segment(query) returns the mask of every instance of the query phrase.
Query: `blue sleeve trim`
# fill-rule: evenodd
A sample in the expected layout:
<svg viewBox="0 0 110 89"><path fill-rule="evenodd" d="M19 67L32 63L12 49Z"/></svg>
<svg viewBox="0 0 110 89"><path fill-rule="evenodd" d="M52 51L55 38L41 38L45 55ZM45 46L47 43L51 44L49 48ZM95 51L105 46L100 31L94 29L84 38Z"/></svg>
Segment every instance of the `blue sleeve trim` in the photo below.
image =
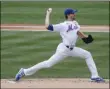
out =
<svg viewBox="0 0 110 89"><path fill-rule="evenodd" d="M53 25L51 23L47 28L48 30L53 31Z"/></svg>

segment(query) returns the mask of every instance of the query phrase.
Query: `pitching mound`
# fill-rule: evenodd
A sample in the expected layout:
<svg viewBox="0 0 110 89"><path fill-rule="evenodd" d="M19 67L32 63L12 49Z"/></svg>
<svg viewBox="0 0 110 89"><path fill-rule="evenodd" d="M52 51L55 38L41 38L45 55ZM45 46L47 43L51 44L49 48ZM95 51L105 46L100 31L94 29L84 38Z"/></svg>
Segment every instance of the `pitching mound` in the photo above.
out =
<svg viewBox="0 0 110 89"><path fill-rule="evenodd" d="M58 78L50 79L51 78L47 79L27 79L29 80L25 79L21 80L18 82L16 82L11 79L7 80L9 79L1 79L1 88L107 88L109 89L109 82L107 79L105 83L98 83L90 82L89 79L76 79L71 78L63 79L65 78L61 79L63 78L59 79L61 78L56 79Z"/></svg>

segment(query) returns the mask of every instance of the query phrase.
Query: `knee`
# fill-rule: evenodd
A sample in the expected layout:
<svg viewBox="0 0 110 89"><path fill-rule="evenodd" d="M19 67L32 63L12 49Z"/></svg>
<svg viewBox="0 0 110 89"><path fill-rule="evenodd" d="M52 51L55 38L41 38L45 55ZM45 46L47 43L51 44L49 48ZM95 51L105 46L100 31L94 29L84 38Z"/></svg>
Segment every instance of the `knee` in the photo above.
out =
<svg viewBox="0 0 110 89"><path fill-rule="evenodd" d="M44 62L47 62L45 64L47 69L48 68L49 68L53 66L53 64L49 61L48 60Z"/></svg>
<svg viewBox="0 0 110 89"><path fill-rule="evenodd" d="M88 51L85 52L85 57L87 58L91 57L91 53Z"/></svg>

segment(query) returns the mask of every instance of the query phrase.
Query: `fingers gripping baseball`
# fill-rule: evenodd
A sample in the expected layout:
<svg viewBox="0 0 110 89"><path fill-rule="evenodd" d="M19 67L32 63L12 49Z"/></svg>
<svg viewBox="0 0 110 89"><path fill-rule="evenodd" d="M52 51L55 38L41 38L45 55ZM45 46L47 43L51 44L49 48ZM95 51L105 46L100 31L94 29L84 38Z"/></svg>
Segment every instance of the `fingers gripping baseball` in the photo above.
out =
<svg viewBox="0 0 110 89"><path fill-rule="evenodd" d="M47 14L51 14L52 12L52 8L48 8L47 10Z"/></svg>

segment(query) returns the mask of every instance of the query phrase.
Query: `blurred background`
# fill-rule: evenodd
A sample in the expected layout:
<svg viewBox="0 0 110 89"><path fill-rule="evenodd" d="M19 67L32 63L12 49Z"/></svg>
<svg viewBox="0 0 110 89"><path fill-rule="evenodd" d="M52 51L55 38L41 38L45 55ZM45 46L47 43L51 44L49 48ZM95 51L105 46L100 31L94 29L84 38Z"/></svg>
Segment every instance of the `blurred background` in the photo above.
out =
<svg viewBox="0 0 110 89"><path fill-rule="evenodd" d="M26 23L33 24L44 24L45 15L46 9L50 7L53 8L52 17L51 21L53 22L51 23L58 23L64 20L64 10L67 8L71 8L76 9L78 10L78 14L77 12L76 17L79 23L83 25L108 25L109 23L109 4L106 0L106 2L102 2L96 1L97 2L85 1L86 2L82 1L78 2L74 1L56 1L24 1L8 1L10 2L5 1L3 2L2 0L1 5L1 17L2 15L1 22L4 23L12 23L28 24Z"/></svg>

